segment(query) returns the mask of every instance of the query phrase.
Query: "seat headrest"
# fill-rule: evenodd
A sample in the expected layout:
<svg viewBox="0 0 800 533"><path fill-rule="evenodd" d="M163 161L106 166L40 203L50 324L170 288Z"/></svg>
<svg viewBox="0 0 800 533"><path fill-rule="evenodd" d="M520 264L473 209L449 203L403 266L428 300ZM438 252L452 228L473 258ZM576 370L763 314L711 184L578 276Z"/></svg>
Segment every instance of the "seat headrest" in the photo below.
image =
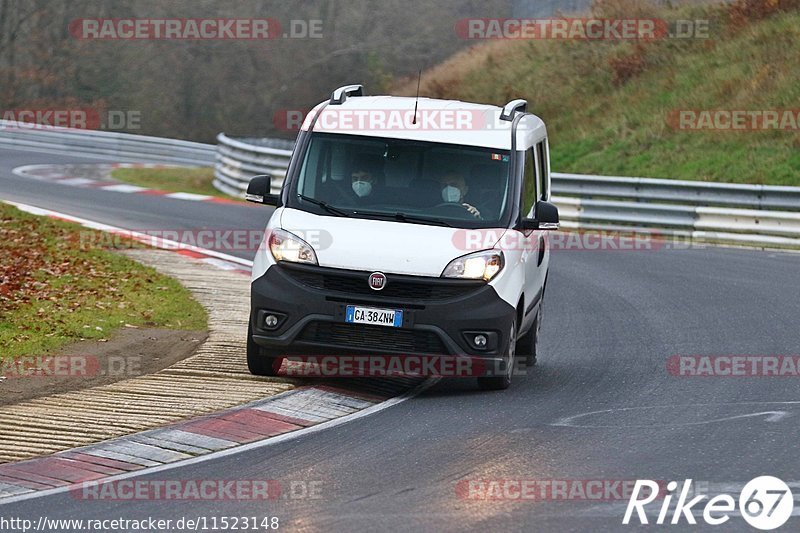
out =
<svg viewBox="0 0 800 533"><path fill-rule="evenodd" d="M380 155L369 153L359 153L354 157L350 167L350 173L360 170L370 172L374 177L384 172L384 160Z"/></svg>
<svg viewBox="0 0 800 533"><path fill-rule="evenodd" d="M470 181L478 184L483 180L490 182L494 181L502 176L502 167L494 164L475 164L470 167Z"/></svg>

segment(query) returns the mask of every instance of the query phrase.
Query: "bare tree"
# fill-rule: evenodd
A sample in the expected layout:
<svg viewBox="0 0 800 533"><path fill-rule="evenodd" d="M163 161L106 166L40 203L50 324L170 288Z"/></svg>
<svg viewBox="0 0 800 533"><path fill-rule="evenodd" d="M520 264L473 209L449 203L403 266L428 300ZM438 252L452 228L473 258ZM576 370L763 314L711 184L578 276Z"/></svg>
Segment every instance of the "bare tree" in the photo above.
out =
<svg viewBox="0 0 800 533"><path fill-rule="evenodd" d="M512 0L451 0L410 2L406 0L321 0L306 2L232 0L224 3L207 0L163 2L152 0L123 3L106 0L0 0L0 109L19 107L88 106L141 113L141 133L211 141L220 130L236 134L271 135L293 133L276 131L272 118L282 109L308 109L337 85L363 81L371 91L380 91L391 80L430 66L470 43L458 38L453 29L458 19L472 16L501 17L510 15ZM208 18L271 18L279 21L283 31L289 31L293 20L321 20L323 37L259 41L125 40L83 40L69 33L70 23L80 18Z"/></svg>

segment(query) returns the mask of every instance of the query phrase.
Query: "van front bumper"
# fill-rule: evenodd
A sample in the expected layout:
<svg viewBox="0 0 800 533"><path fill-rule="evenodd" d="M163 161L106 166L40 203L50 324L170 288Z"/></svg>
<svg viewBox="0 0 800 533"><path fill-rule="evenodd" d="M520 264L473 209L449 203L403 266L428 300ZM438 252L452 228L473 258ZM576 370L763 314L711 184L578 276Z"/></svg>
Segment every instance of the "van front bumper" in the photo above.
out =
<svg viewBox="0 0 800 533"><path fill-rule="evenodd" d="M475 357L500 362L508 342L508 333L516 314L516 309L499 297L494 288L483 282L388 274L385 290L379 291L370 290L367 282L370 272L343 270L307 265L280 263L271 267L251 285L251 310L250 321L255 343L277 356L352 355L447 355ZM403 321L400 327L345 323L345 310L348 305L403 310ZM479 333L487 338L486 346L481 350L470 342ZM277 324L267 326L268 315L278 318Z"/></svg>

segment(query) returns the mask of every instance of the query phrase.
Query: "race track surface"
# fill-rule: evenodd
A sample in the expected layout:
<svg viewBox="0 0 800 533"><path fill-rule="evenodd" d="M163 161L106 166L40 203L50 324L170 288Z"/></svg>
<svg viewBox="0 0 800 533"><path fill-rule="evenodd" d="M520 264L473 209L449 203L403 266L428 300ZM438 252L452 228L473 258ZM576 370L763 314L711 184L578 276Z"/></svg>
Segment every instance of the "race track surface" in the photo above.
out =
<svg viewBox="0 0 800 533"><path fill-rule="evenodd" d="M759 475L774 475L788 482L800 479L797 445L800 398L796 377L692 377L672 375L667 365L671 355L754 355L799 354L800 342L798 284L800 256L790 253L709 247L680 250L642 251L553 251L545 308L540 363L502 392L479 392L471 380L446 379L414 399L349 423L254 450L139 477L144 480L207 479L273 479L284 485L314 483L319 497L285 497L272 501L86 501L64 493L11 504L0 509L4 516L63 518L161 518L241 516L279 516L282 530L295 531L595 531L619 531L627 500L597 501L565 501L470 499L457 489L461 480L630 480L641 478L669 481L685 479L738 486ZM270 210L124 194L42 183L12 175L14 166L38 163L85 162L89 159L0 150L0 198L22 202L125 228L222 228L263 229ZM734 516L724 529L747 530L745 521Z"/></svg>

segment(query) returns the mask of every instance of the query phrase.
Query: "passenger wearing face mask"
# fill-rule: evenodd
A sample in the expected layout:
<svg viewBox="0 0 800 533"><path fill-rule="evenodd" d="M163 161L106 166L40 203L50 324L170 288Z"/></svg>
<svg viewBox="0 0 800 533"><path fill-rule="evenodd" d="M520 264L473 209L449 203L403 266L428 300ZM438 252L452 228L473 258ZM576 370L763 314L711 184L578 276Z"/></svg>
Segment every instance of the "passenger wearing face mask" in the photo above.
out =
<svg viewBox="0 0 800 533"><path fill-rule="evenodd" d="M449 173L442 176L440 180L442 200L447 203L459 204L463 207L476 218L481 218L480 211L472 205L464 201L469 189L464 178L461 174L453 173Z"/></svg>

